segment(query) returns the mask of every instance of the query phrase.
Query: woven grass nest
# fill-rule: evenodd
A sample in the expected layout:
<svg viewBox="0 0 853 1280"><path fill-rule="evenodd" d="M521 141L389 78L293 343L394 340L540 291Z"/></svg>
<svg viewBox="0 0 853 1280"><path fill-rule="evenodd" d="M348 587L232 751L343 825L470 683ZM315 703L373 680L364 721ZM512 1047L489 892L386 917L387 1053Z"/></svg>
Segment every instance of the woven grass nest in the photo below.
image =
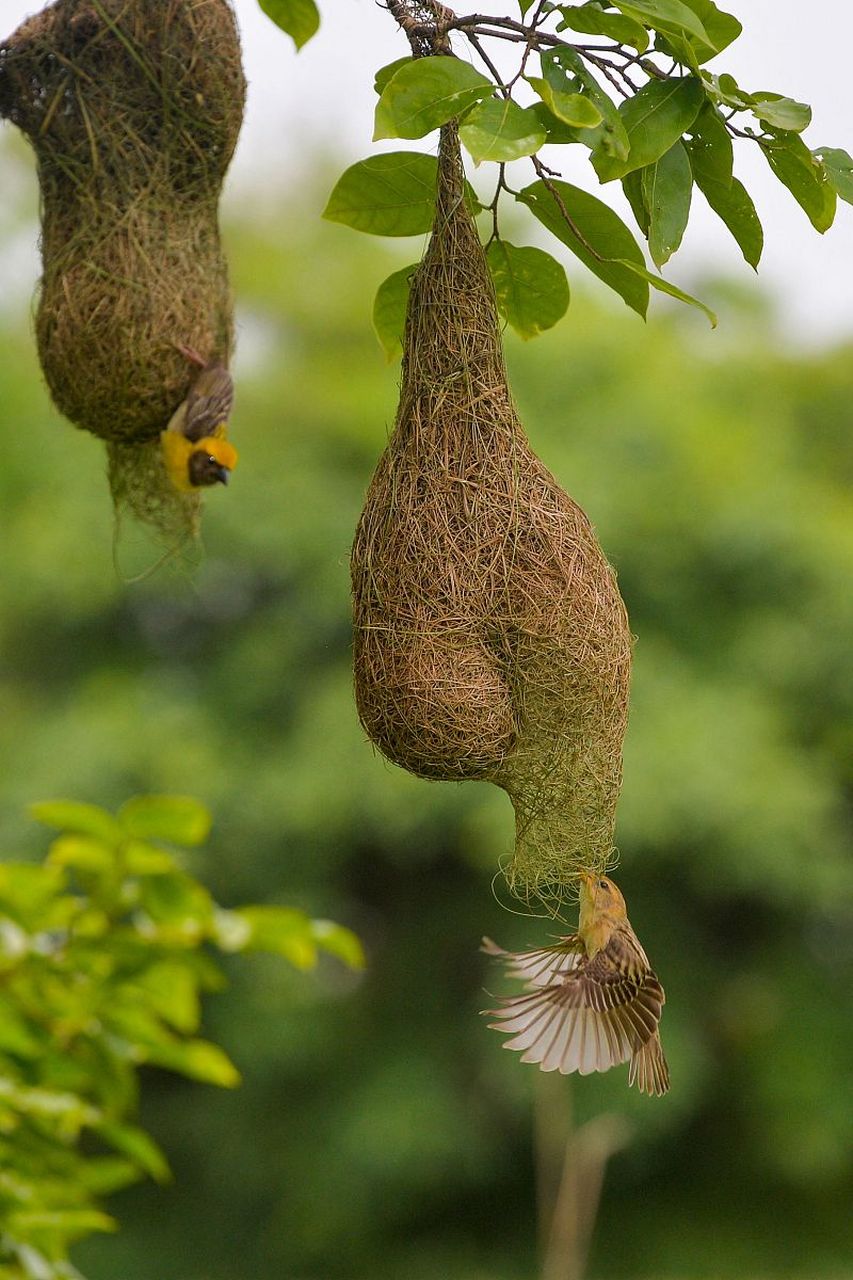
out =
<svg viewBox="0 0 853 1280"><path fill-rule="evenodd" d="M352 552L355 693L359 714L368 735L390 760L427 779L492 781L509 793L516 814L516 850L505 869L510 887L525 902L553 907L575 888L580 871L602 872L613 860L615 811L621 780L621 749L626 726L631 654L628 618L615 579L587 518L531 450L509 392L493 290L479 236L463 197L463 171L455 125L442 129L435 220L426 255L413 278L406 324L401 394L394 430L370 485Z"/></svg>
<svg viewBox="0 0 853 1280"><path fill-rule="evenodd" d="M107 441L111 485L117 502L173 540L196 528L200 498L174 490L161 461L158 438L197 373L176 347L180 343L227 364L232 340L232 306L216 216L220 189L242 122L245 88L236 23L227 0L58 0L28 20L0 47L0 111L23 130L36 152L41 193L41 246L43 269L36 319L38 349L46 381L58 409L74 423Z"/></svg>

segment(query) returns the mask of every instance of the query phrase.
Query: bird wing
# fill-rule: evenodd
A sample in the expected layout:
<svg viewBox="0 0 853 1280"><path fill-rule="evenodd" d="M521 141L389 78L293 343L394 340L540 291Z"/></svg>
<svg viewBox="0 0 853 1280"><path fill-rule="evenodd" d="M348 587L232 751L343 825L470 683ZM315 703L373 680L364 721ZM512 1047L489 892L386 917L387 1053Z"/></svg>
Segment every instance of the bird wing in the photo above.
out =
<svg viewBox="0 0 853 1280"><path fill-rule="evenodd" d="M228 418L233 407L234 393L233 382L229 373L221 364L215 364L203 369L193 383L186 398L186 413L181 429L188 439L195 442L208 435L212 435Z"/></svg>
<svg viewBox="0 0 853 1280"><path fill-rule="evenodd" d="M558 943L544 948L514 953L506 951L488 937L482 938L481 950L505 962L507 975L523 980L531 987L543 987L575 968L581 958L583 947L580 937L576 934L561 939Z"/></svg>
<svg viewBox="0 0 853 1280"><path fill-rule="evenodd" d="M632 1058L656 1032L664 997L660 982L648 967L641 947L632 945L633 934L617 930L606 947L591 958L579 954L575 964L546 985L532 985L525 993L503 1000L492 1013L499 1020L490 1026L510 1036L504 1047L523 1051L523 1061L539 1063L543 1070L585 1074L602 1071Z"/></svg>

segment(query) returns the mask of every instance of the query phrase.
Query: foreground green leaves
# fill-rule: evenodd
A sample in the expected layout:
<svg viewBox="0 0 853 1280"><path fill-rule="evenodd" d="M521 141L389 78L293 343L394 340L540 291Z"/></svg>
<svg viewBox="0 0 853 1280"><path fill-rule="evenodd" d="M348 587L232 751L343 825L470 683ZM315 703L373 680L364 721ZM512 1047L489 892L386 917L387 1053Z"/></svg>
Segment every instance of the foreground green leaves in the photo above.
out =
<svg viewBox="0 0 853 1280"><path fill-rule="evenodd" d="M127 802L115 816L91 805L59 800L33 806L34 817L59 830L43 865L0 864L0 1163L0 1274L10 1280L63 1280L70 1275L67 1250L76 1239L117 1226L100 1208L98 1198L146 1176L162 1182L170 1177L167 1159L155 1142L134 1123L141 1065L150 1064L207 1084L233 1089L240 1082L239 1071L221 1048L200 1036L202 995L225 984L211 953L263 951L279 955L301 971L316 966L320 950L357 969L365 964L360 944L349 930L285 906L265 905L224 910L186 869L170 846L196 847L209 833L210 815L196 799L177 796L138 796Z"/></svg>

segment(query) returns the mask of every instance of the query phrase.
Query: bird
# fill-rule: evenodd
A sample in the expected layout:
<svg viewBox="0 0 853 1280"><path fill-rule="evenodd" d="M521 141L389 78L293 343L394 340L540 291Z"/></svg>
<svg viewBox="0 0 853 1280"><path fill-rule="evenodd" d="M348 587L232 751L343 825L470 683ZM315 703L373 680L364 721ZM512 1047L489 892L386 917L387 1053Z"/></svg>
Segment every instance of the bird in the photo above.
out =
<svg viewBox="0 0 853 1280"><path fill-rule="evenodd" d="M658 1028L666 995L629 921L624 896L610 877L584 873L581 878L578 931L545 948L515 953L506 951L485 937L481 949L504 962L509 975L526 983L523 993L502 999L498 1007L485 1013L498 1019L490 1027L510 1036L503 1047L524 1052L522 1061L540 1064L541 1070L585 1075L630 1062L628 1084L649 1095L662 1096L670 1087L669 1071Z"/></svg>
<svg viewBox="0 0 853 1280"><path fill-rule="evenodd" d="M177 349L200 369L185 398L174 412L166 428L160 435L166 470L176 488L182 492L189 492L218 483L227 484L231 473L238 460L237 452L225 437L227 420L233 406L234 394L233 382L228 371L221 362L206 359L193 349L179 344Z"/></svg>

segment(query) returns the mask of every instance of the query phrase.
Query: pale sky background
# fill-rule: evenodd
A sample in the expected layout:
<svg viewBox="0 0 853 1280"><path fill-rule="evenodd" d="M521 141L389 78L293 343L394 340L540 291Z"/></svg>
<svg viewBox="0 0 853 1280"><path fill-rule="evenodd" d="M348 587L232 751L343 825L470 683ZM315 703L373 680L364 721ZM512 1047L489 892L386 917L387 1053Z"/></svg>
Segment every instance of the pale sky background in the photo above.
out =
<svg viewBox="0 0 853 1280"><path fill-rule="evenodd" d="M372 144L373 71L407 52L407 44L388 13L372 0L319 0L324 22L320 34L296 56L291 41L261 12L256 0L235 0L242 33L249 94L245 126L227 188L227 201L244 209L266 190L264 205L313 169L318 155L342 168L378 149L434 148L435 138ZM842 146L853 154L853 77L849 67L853 36L853 7L848 0L815 0L806 7L801 0L732 0L730 5L745 27L739 40L709 65L732 73L746 89L782 92L812 105L814 121L804 136L809 146ZM815 232L800 208L772 175L757 148L744 143L735 147L736 170L753 196L765 226L765 247L758 279L782 301L782 329L791 340L814 343L853 335L853 207L840 202L835 224L824 237ZM668 277L687 288L713 271L723 272L754 288L756 281L727 232L696 195L685 242L666 269ZM554 163L568 179L583 185L625 213L618 182L599 187L580 147L554 150ZM0 0L3 35L39 5L32 0ZM459 12L481 9L498 14L517 14L516 0L455 5ZM17 274L38 275L37 257L16 251ZM467 43L457 40L457 53L469 58ZM523 183L529 180L526 168L518 170Z"/></svg>

